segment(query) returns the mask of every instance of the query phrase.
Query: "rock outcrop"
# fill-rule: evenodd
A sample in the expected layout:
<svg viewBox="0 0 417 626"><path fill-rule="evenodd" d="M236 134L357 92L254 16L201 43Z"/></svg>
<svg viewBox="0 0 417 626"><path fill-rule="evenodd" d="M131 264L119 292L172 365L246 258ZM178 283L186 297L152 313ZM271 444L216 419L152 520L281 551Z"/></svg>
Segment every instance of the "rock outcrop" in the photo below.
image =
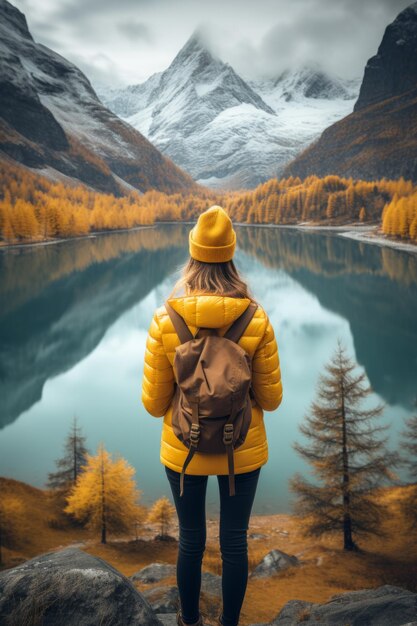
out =
<svg viewBox="0 0 417 626"><path fill-rule="evenodd" d="M160 582L169 577L176 577L176 565L167 563L153 563L146 566L131 576L131 580L134 582L139 582L147 584ZM208 594L220 596L221 594L221 576L203 570L201 586L202 591Z"/></svg>
<svg viewBox="0 0 417 626"><path fill-rule="evenodd" d="M387 26L376 54L367 61L358 99L354 106L354 112L371 105L402 94L416 87L417 79L417 1L402 11L392 23Z"/></svg>
<svg viewBox="0 0 417 626"><path fill-rule="evenodd" d="M290 567L298 565L299 562L296 556L289 555L277 549L273 549L266 555L250 574L250 577L254 578L261 577L267 577L272 575L277 572L281 571Z"/></svg>
<svg viewBox="0 0 417 626"><path fill-rule="evenodd" d="M174 564L164 563L153 563L146 566L131 576L131 580L135 582L152 583L159 582L164 579L176 575L176 567Z"/></svg>
<svg viewBox="0 0 417 626"><path fill-rule="evenodd" d="M24 165L42 170L43 174L59 180L66 180L65 176L88 185L95 189L120 195L134 188L144 192L151 188L171 192L195 188L193 179L157 150L142 134L115 115L101 103L88 79L74 64L45 46L34 41L23 13L6 0L0 0L0 158L11 159Z"/></svg>
<svg viewBox="0 0 417 626"><path fill-rule="evenodd" d="M156 614L175 614L180 606L178 587L174 586L162 586L160 587L156 587L143 591L143 594L151 605Z"/></svg>
<svg viewBox="0 0 417 626"><path fill-rule="evenodd" d="M384 585L374 589L366 589L334 595L327 603L319 604L297 600L288 601L274 620L270 622L270 626L304 626L307 622L308 626L339 626L347 624L351 626L409 626L417 621L417 594L397 586ZM252 626L268 626L264 624L256 624Z"/></svg>
<svg viewBox="0 0 417 626"><path fill-rule="evenodd" d="M284 176L298 176L302 179L310 175L324 176L334 174L366 180L373 180L385 177L391 179L402 177L417 182L417 1L399 13L400 14L386 29L377 53L367 63L358 99L354 106L353 112L325 129L320 137L288 164L283 172Z"/></svg>
<svg viewBox="0 0 417 626"><path fill-rule="evenodd" d="M131 581L105 561L75 548L68 548L61 551L47 553L0 574L0 623L5 626L28 624L47 626L95 626L99 624L115 626L175 626L179 601L178 590L175 585L156 586L140 593ZM386 585L373 589L366 589L334 595L326 602L321 604L294 599L286 603L276 617L268 624L252 624L252 626L303 626L306 622L311 626L342 626L417 626L417 593L396 586ZM172 575L174 565L165 563L152 563L132 577L136 581L152 583ZM213 594L212 603L217 606L221 595L221 577L205 571L202 578L202 591ZM276 549L267 555L271 563L290 562L294 559ZM269 576L275 570L271 567Z"/></svg>
<svg viewBox="0 0 417 626"><path fill-rule="evenodd" d="M0 623L5 626L15 626L23 624L41 624L45 626L54 626L61 624L67 626L97 626L97 624L110 624L114 626L162 626L148 601L134 586L132 582L109 564L76 548L68 548L61 551L48 553L30 560L15 568L0 573Z"/></svg>

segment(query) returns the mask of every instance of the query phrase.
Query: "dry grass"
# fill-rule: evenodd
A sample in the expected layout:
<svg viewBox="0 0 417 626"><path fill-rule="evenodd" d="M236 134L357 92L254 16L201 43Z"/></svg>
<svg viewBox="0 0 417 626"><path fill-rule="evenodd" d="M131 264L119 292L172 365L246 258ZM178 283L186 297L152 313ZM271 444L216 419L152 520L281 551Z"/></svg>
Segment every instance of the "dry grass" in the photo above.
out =
<svg viewBox="0 0 417 626"><path fill-rule="evenodd" d="M257 622L269 622L288 600L295 599L316 602L325 602L334 594L352 590L376 587L385 584L395 584L417 592L417 543L415 537L404 531L400 504L408 487L394 487L380 490L379 498L389 507L390 514L383 527L389 538L370 537L356 540L362 550L357 553L344 553L340 537L305 538L300 521L292 515L251 516L249 534L254 532L266 535L265 539L249 539L249 569L253 569L269 550L276 548L299 558L301 564L264 579L249 579L241 616L242 626ZM81 529L70 528L63 530L50 527L47 522L55 514L44 492L15 481L6 481L24 500L30 516L30 536L24 547L14 550L6 550L6 565L13 566L16 557L22 560L43 552L76 542L83 542L81 546L88 553L99 556L128 576L152 562L176 563L178 546L176 542L154 541L153 537L158 533L158 528L150 525L143 530L138 541L129 538L118 540L111 537L107 545L100 544L99 539ZM203 569L221 575L221 562L218 538L218 520L209 519L207 526L207 545L203 561ZM202 594L201 609L214 620L221 604ZM152 585L138 584L139 590L161 585L156 583ZM178 538L178 525L170 529L173 536ZM176 585L175 576L163 582ZM304 610L303 619L308 620L308 611ZM5 479L1 479L0 488L4 487Z"/></svg>
<svg viewBox="0 0 417 626"><path fill-rule="evenodd" d="M63 524L60 512L48 496L48 492L34 487L22 482L7 478L0 477L0 492L2 499L12 496L22 502L22 511L19 516L18 540L14 542L12 547L2 547L4 567L12 567L42 553L77 542L82 542L94 539L91 533L82 528Z"/></svg>

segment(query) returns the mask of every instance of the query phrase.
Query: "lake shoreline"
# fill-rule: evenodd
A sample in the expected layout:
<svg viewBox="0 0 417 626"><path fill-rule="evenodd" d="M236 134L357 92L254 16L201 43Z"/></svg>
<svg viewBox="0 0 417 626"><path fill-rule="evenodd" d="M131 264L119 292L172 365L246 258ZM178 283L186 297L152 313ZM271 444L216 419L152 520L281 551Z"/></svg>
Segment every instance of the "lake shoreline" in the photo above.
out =
<svg viewBox="0 0 417 626"><path fill-rule="evenodd" d="M133 231L154 228L154 224L150 225L142 225L130 228L98 231L93 231L85 235L63 238L55 238L46 240L15 243L16 244L7 244L3 242L0 242L0 250L7 250L17 248L27 248L50 245L85 239L94 239L98 236L109 234L125 232L131 232Z"/></svg>
<svg viewBox="0 0 417 626"><path fill-rule="evenodd" d="M364 224L355 222L339 225L313 223L311 222L302 222L295 224L253 224L238 222L234 222L234 226L243 227L294 229L309 231L320 231L334 233L361 242L392 248L399 251L417 254L417 244L390 238L381 233L381 224ZM76 237L58 238L41 241L10 244L0 243L0 251L5 250L5 251L18 248L28 248L55 244L82 239L94 239L99 236L132 231L155 228L159 225L170 224L195 224L195 221L159 221L154 224L148 225L142 225L131 228L97 231Z"/></svg>
<svg viewBox="0 0 417 626"><path fill-rule="evenodd" d="M380 224L368 224L368 225L353 223L341 225L321 224L304 222L296 224L256 224L234 223L239 226L252 226L266 228L295 229L309 231L316 231L333 232L341 236L350 238L355 240L380 246L393 248L399 251L408 252L417 254L417 244L412 243L389 238L382 234Z"/></svg>

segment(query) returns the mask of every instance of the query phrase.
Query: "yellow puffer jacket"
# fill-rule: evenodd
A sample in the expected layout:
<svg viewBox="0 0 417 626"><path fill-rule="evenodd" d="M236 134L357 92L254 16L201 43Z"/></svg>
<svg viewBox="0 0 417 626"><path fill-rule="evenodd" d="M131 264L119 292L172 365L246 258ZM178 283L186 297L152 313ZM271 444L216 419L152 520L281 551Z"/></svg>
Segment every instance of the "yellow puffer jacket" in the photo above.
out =
<svg viewBox="0 0 417 626"><path fill-rule="evenodd" d="M262 410L273 411L280 405L283 395L278 348L273 328L264 309L259 305L238 344L252 356L252 386L255 398L252 402L252 421L244 443L234 450L235 474L252 471L268 461L268 446ZM175 381L173 367L175 351L180 342L164 305L156 309L150 326L146 344L142 391L142 401L147 411L155 417L164 417L161 438L160 463L180 473L189 449L175 435L172 426L172 401ZM194 335L200 326L221 329L219 333L224 334L236 318L240 316L251 302L248 298L237 298L207 294L201 294L167 299L169 303L184 319ZM215 475L228 473L227 454L205 454L196 452L186 469L186 474Z"/></svg>

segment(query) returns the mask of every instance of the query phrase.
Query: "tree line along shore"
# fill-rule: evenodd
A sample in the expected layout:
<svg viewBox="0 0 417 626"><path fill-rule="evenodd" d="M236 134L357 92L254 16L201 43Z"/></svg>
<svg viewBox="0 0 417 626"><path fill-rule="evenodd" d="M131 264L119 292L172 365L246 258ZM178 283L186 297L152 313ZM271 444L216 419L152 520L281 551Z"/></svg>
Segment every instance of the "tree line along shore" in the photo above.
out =
<svg viewBox="0 0 417 626"><path fill-rule="evenodd" d="M366 181L330 175L322 178L310 176L302 180L298 177L271 179L251 190L217 192L209 189L191 193L186 191L170 194L152 190L142 194L136 190L121 197L94 191L84 185L70 186L60 182L54 182L41 175L10 164L2 163L0 167L0 246L28 243L45 242L87 235L93 233L132 228L170 221L181 222L195 220L201 212L213 204L221 204L235 222L245 224L295 225L308 223L312 225L379 224L381 234L392 241L405 242L413 245L417 244L417 188L412 182L405 179Z"/></svg>

